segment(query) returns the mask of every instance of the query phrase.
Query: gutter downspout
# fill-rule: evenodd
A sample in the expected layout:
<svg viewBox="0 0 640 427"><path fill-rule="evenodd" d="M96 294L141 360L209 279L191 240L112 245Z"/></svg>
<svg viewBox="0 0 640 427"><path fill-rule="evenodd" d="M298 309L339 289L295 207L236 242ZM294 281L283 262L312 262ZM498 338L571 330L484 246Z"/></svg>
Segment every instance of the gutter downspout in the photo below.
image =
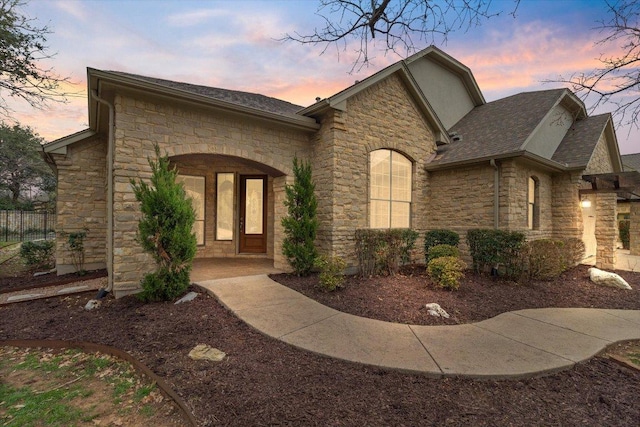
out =
<svg viewBox="0 0 640 427"><path fill-rule="evenodd" d="M107 158L107 262L108 280L107 287L99 290L96 299L102 299L113 290L113 172L114 136L114 107L111 103L104 99L99 97L95 89L91 91L91 95L94 100L107 106L109 110L108 145Z"/></svg>
<svg viewBox="0 0 640 427"><path fill-rule="evenodd" d="M495 159L491 159L490 164L494 169L494 229L498 230L499 226L499 192L500 188L499 175L499 168L496 163Z"/></svg>

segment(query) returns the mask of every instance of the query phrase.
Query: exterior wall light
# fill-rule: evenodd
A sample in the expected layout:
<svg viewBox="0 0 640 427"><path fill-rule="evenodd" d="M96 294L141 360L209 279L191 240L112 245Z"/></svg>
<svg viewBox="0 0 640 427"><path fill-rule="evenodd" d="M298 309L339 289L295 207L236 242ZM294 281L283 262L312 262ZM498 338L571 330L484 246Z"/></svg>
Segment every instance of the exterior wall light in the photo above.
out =
<svg viewBox="0 0 640 427"><path fill-rule="evenodd" d="M585 197L583 197L583 198L580 202L580 206L583 208L590 208L591 206L591 200L590 200Z"/></svg>

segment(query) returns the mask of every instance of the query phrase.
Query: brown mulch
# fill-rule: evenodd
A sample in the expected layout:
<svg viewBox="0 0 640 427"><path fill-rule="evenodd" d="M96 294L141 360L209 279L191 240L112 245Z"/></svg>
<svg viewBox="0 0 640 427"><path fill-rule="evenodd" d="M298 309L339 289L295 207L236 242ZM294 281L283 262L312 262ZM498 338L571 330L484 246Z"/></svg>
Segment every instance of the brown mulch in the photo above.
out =
<svg viewBox="0 0 640 427"><path fill-rule="evenodd" d="M388 277L362 278L352 277L346 282L346 286L333 292L326 292L321 289L317 275L306 277L285 274L271 275L272 279L334 309L359 316L400 323L426 325L459 324L481 321L505 312L530 308L563 307L608 308L615 309L640 309L640 272L615 271L631 285L632 291L599 286L589 281L588 266L581 265L566 272L553 281L534 281L524 286L489 276L467 272L458 291L450 291L439 288L428 278L424 266L414 265L403 268L399 275ZM425 305L429 303L438 303L451 317L447 319L428 315Z"/></svg>
<svg viewBox="0 0 640 427"><path fill-rule="evenodd" d="M114 346L129 352L166 380L184 398L200 425L252 426L257 425L320 426L441 426L521 426L542 425L571 426L575 425L636 426L640 415L640 373L623 367L604 357L596 357L569 370L544 377L517 380L483 381L455 378L436 379L364 366L312 354L265 336L252 329L224 308L213 298L203 294L190 303L181 304L163 303L143 304L132 296L116 300L108 298L95 311L84 311L83 306L93 293L0 305L0 339L61 339L87 341ZM186 354L198 343L209 344L227 353L227 358L219 364L191 360ZM368 295L369 302L378 297L387 304L400 306L404 296L396 301L389 297L382 278ZM514 286L502 284L507 288L524 294L511 298L506 291L495 295L497 305L499 296L524 302L527 293ZM549 290L531 293L530 304ZM584 270L576 270L575 277L582 277ZM631 277L639 288L638 275ZM567 290L562 281L554 285ZM461 310L457 318L463 319Z"/></svg>
<svg viewBox="0 0 640 427"><path fill-rule="evenodd" d="M0 277L0 293L10 292L22 290L53 286L63 285L80 281L90 280L103 277L107 277L107 270L103 269L87 271L82 276L75 273L57 276L55 272L35 276L34 273L41 270L34 269L15 276L4 277Z"/></svg>

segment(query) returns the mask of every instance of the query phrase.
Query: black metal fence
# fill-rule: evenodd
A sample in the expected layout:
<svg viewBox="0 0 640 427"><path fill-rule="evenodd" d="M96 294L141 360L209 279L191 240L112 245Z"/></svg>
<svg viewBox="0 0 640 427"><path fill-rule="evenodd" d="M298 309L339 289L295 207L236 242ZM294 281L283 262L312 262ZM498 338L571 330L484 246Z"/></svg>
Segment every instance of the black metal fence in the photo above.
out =
<svg viewBox="0 0 640 427"><path fill-rule="evenodd" d="M51 240L55 239L55 232L56 214L47 212L33 211L0 210L0 241L27 241L43 239Z"/></svg>

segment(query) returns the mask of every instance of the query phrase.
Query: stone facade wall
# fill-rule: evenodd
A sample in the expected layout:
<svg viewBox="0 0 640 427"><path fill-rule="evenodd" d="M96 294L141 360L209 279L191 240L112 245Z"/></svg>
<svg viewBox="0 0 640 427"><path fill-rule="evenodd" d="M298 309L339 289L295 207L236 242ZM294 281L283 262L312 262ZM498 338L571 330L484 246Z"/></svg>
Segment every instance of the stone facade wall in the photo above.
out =
<svg viewBox="0 0 640 427"><path fill-rule="evenodd" d="M309 133L281 128L265 121L235 116L197 108L159 102L152 99L144 99L123 92L115 96L114 205L114 290L117 297L138 290L140 280L145 273L155 268L150 256L143 253L135 240L139 211L130 183L130 179L148 179L151 172L146 158L154 156L153 148L155 143L159 144L161 151L178 160L183 155L198 154L228 156L247 160L259 170L269 171L272 176L291 175L293 158L296 154L300 159L308 159L311 151ZM270 227L273 240L269 242L270 252L274 258L274 264L282 265L281 254L273 249L282 244L277 240L283 238L271 222ZM211 254L232 255L228 247L214 245L200 250L202 257ZM269 211L273 212L280 196L272 193ZM219 157L216 167L238 166ZM194 164L192 170L202 170L202 164ZM270 219L274 222L278 219L271 215ZM273 190L273 179L268 187Z"/></svg>
<svg viewBox="0 0 640 427"><path fill-rule="evenodd" d="M581 172L572 172L554 175L552 183L552 202L553 238L577 238L582 239L583 235L583 221L581 209L579 203L579 190L582 184L581 176Z"/></svg>
<svg viewBox="0 0 640 427"><path fill-rule="evenodd" d="M615 269L616 253L615 251L618 232L616 209L616 203L617 197L615 193L598 193L596 199L596 237L597 243L596 262L596 266L601 269Z"/></svg>
<svg viewBox="0 0 640 427"><path fill-rule="evenodd" d="M630 203L630 254L640 256L640 203L636 202L634 203Z"/></svg>
<svg viewBox="0 0 640 427"><path fill-rule="evenodd" d="M585 169L583 175L592 174L609 173L614 172L604 131L594 149L592 156Z"/></svg>
<svg viewBox="0 0 640 427"><path fill-rule="evenodd" d="M411 227L419 232L425 230L427 225L426 174L423 163L435 150L434 134L414 100L410 97L404 84L395 74L348 99L346 111L333 111L322 118L322 128L316 137L314 151L314 173L320 208L319 212L320 228L319 247L323 253L340 256L352 267L356 265L354 233L356 229L369 228L368 204L369 200L369 152L379 149L395 150L409 158L413 163L412 190Z"/></svg>
<svg viewBox="0 0 640 427"><path fill-rule="evenodd" d="M501 200L500 227L513 231L524 232L530 240L552 237L553 232L553 179L548 173L530 166L524 163L509 159L501 164ZM529 178L536 180L538 188L538 198L537 202L538 220L533 229L529 229L528 221L529 209Z"/></svg>
<svg viewBox="0 0 640 427"><path fill-rule="evenodd" d="M57 274L67 274L75 271L70 252L67 249L67 237L65 233L86 231L87 235L84 240L85 256L85 269L106 268L106 242L107 220L106 193L106 160L107 144L105 139L95 138L67 146L67 155L53 154L57 167L58 188L57 205L56 244L56 262Z"/></svg>

